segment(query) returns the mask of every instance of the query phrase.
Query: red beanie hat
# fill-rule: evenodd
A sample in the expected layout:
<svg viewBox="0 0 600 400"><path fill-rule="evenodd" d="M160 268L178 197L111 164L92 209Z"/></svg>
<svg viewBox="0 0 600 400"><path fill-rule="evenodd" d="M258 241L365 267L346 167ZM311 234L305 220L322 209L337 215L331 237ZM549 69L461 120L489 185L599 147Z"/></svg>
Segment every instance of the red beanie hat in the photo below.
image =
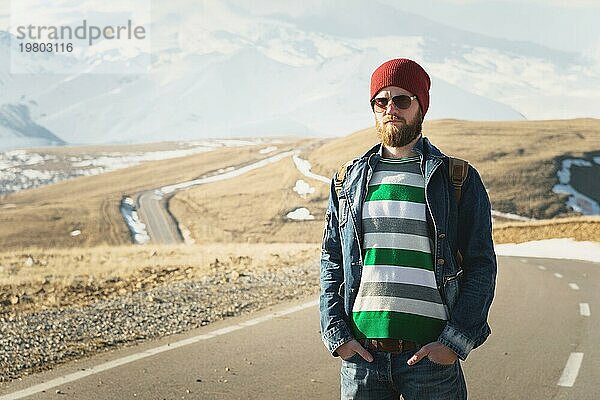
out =
<svg viewBox="0 0 600 400"><path fill-rule="evenodd" d="M395 86L400 87L416 95L420 105L424 117L429 107L429 91L431 83L430 78L424 69L417 63L409 59L400 58L390 60L384 63L374 71L371 78L370 93L370 101L374 98L381 89L388 86Z"/></svg>

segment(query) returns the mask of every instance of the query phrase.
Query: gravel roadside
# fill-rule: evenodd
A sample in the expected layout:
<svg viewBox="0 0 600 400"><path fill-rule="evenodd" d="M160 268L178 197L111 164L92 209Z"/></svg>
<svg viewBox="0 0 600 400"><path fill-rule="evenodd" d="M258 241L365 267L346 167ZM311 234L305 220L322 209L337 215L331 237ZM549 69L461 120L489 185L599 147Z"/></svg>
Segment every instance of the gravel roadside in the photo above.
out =
<svg viewBox="0 0 600 400"><path fill-rule="evenodd" d="M211 274L198 279L175 282L109 299L101 299L85 306L72 306L0 316L0 382L7 382L38 371L50 369L57 364L121 346L134 344L150 339L184 332L227 317L253 312L281 302L319 293L319 265L313 262L304 266L239 273L234 270L214 270Z"/></svg>

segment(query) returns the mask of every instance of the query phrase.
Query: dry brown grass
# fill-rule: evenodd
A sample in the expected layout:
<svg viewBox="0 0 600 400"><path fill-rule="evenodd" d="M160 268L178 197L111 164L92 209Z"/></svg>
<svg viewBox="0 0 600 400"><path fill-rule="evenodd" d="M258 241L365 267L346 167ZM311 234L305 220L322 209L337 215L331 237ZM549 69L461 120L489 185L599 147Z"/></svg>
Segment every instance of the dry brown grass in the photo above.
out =
<svg viewBox="0 0 600 400"><path fill-rule="evenodd" d="M425 123L423 131L444 153L469 160L480 172L489 191L494 209L535 218L550 218L575 215L565 207L565 195L553 194L552 189L557 182L556 173L564 157L580 157L593 152L600 155L600 120L590 119L573 119L575 120L493 122L446 120L438 120ZM373 127L330 142L311 153L308 157L316 173L330 177L343 162L361 155L378 141Z"/></svg>
<svg viewBox="0 0 600 400"><path fill-rule="evenodd" d="M278 269L301 265L318 259L319 246L314 244L292 243L282 244L234 244L189 245L101 246L84 249L50 249L30 248L23 251L5 251L0 254L0 302L5 306L0 308L0 312L36 309L77 304L81 305L102 298L108 298L153 287L175 281L196 279L210 274L213 269L230 272L234 279L236 274Z"/></svg>
<svg viewBox="0 0 600 400"><path fill-rule="evenodd" d="M119 245L131 243L129 232L119 211L119 206L122 196L166 185L195 179L204 174L229 166L265 158L257 152L266 145L260 145L236 148L230 148L173 159L148 162L132 167L96 176L79 177L51 185L10 194L0 198L0 249L15 249L31 247L55 248L60 247L88 247L102 245ZM278 146L280 151L296 147L296 143L289 142ZM80 236L71 237L69 233L76 229L82 230ZM15 208L2 208L2 204L16 204Z"/></svg>
<svg viewBox="0 0 600 400"><path fill-rule="evenodd" d="M323 230L323 218L327 201L326 192L326 185L303 176L296 168L290 156L264 168L251 171L235 179L226 180L196 187L176 194L170 201L170 212L190 230L192 238L198 243L229 242L255 243L296 242L317 243L321 236L317 233ZM311 221L296 221L287 219L285 214L301 207L306 207L316 219ZM302 197L292 190L299 179L303 179L316 189L315 193Z"/></svg>

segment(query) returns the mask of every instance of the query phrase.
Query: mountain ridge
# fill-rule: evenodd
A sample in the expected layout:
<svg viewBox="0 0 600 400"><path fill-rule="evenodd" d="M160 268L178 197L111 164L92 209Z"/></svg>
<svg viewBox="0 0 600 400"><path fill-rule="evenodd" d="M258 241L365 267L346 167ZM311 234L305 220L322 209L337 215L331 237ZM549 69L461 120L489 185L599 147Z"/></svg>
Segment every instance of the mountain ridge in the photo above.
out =
<svg viewBox="0 0 600 400"><path fill-rule="evenodd" d="M11 74L7 54L8 32L0 33L0 104L27 104L32 121L67 143L145 142L175 139L191 140L209 137L226 137L279 135L339 136L373 124L367 98L370 74L379 63L393 57L404 56L421 62L432 77L431 106L426 119L451 118L473 120L560 119L596 115L591 104L596 97L600 100L600 76L593 66L579 65L579 55L546 48L537 44L516 42L463 31L387 6L374 11L359 1L349 2L342 12L334 13L331 4L306 10L297 15L249 13L247 6L225 1L218 4L204 3L188 14L177 8L178 2L160 5L153 12L153 61L146 73L137 73ZM386 9L387 21L405 22L381 29L374 17L381 14ZM146 55L139 53L115 66L138 62ZM95 49L90 59L101 60L105 53ZM568 97L558 104L555 93ZM65 59L65 71L75 60ZM563 104L577 104L570 112ZM103 71L100 64L89 71ZM5 136L13 129L4 125ZM571 90L561 88L568 83Z"/></svg>

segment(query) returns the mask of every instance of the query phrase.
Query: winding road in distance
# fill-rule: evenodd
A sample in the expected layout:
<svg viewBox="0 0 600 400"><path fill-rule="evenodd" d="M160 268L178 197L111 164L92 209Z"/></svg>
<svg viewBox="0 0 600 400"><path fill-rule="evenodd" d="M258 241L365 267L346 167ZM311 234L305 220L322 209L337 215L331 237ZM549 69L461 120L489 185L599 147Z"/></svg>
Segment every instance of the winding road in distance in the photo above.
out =
<svg viewBox="0 0 600 400"><path fill-rule="evenodd" d="M0 390L0 400L27 398L32 399L330 399L339 398L339 377L340 359L331 357L320 340L317 298L313 297L273 307L245 316L226 319L187 333L96 356L58 367L54 370L7 384ZM490 316L490 322L493 333L482 347L473 351L463 365L466 374L470 399L502 400L511 399L543 400L558 399L597 400L600 387L600 264L580 261L508 257L499 257L498 285Z"/></svg>
<svg viewBox="0 0 600 400"><path fill-rule="evenodd" d="M300 152L300 149L295 151L285 151L265 158L261 160L230 167L220 170L220 172L206 174L201 178L193 180L142 192L137 194L137 206L140 219L146 226L146 230L152 243L169 244L182 243L184 240L178 227L178 223L168 210L167 204L170 198L176 191L186 189L193 186L234 178L252 170L263 167L269 164L294 155Z"/></svg>

